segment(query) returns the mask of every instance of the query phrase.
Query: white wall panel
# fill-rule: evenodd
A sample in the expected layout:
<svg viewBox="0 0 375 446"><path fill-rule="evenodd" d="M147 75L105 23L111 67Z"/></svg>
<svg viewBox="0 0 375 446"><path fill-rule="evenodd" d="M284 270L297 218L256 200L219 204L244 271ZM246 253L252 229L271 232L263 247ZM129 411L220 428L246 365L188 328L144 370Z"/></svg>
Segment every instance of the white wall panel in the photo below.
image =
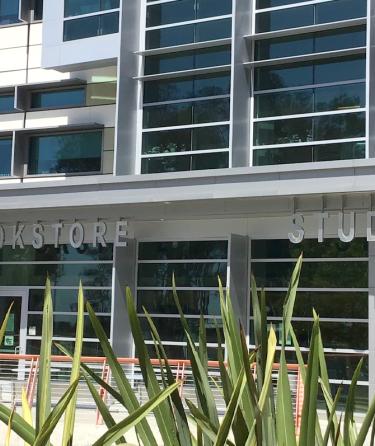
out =
<svg viewBox="0 0 375 446"><path fill-rule="evenodd" d="M36 23L30 25L30 31L29 44L32 45L41 45L42 43L42 34L43 28L42 23Z"/></svg>
<svg viewBox="0 0 375 446"><path fill-rule="evenodd" d="M62 73L55 70L45 70L41 68L33 68L35 69L30 69L28 72L28 83L32 83L45 82L61 80L68 79L71 77L70 73Z"/></svg>
<svg viewBox="0 0 375 446"><path fill-rule="evenodd" d="M0 50L0 71L11 71L25 69L27 62L27 51L26 47L17 48L5 49Z"/></svg>
<svg viewBox="0 0 375 446"><path fill-rule="evenodd" d="M30 46L29 49L29 58L28 65L29 69L38 68L42 67L41 66L41 59L42 49L41 45L38 45L34 46Z"/></svg>
<svg viewBox="0 0 375 446"><path fill-rule="evenodd" d="M18 71L12 71L0 72L0 87L9 86L13 86L23 84L26 82L26 70L20 70Z"/></svg>
<svg viewBox="0 0 375 446"><path fill-rule="evenodd" d="M20 129L23 127L23 113L13 113L15 114L10 114L0 115L0 131L2 131Z"/></svg>
<svg viewBox="0 0 375 446"><path fill-rule="evenodd" d="M20 26L13 26L2 28L0 28L0 49L20 47L27 45L27 27L25 24Z"/></svg>

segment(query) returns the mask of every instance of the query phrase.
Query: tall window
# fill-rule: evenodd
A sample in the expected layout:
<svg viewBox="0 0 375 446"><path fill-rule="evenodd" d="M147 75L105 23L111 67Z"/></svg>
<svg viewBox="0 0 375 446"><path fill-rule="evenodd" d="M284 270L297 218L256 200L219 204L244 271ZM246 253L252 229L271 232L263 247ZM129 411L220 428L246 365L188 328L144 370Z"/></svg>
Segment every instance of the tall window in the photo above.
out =
<svg viewBox="0 0 375 446"><path fill-rule="evenodd" d="M73 173L77 173L100 172L101 168L102 152L102 131L83 132L34 136L30 138L29 149L29 153L28 174Z"/></svg>
<svg viewBox="0 0 375 446"><path fill-rule="evenodd" d="M273 324L280 341L283 307L283 303L291 274L297 257L303 252L304 258L300 281L300 286L295 305L293 326L304 354L306 358L310 340L313 322L312 313L314 307L320 318L320 323L331 385L336 388L343 383L343 394L347 393L355 369L360 359L365 356L365 364L362 370L357 393L359 408L367 407L368 401L368 251L367 240L359 238L350 243L344 243L334 239L326 239L323 244L313 240L306 240L299 245L295 245L286 240L253 240L251 248L251 270L257 281L258 288L265 287L269 324ZM288 362L296 362L296 357L290 340L287 348ZM251 313L250 324L250 342L254 345L253 328L253 317Z"/></svg>
<svg viewBox="0 0 375 446"><path fill-rule="evenodd" d="M256 33L269 33L254 41L254 81L252 92L254 99L253 120L253 165L262 165L325 161L364 158L366 153L366 25L361 25L319 30L320 24L367 17L366 0L333 0L305 5L301 2L282 0L258 0L256 14ZM312 32L304 33L290 31L281 36L272 37L274 32L286 27L294 28L309 25L316 25ZM293 3L290 9L284 6Z"/></svg>
<svg viewBox="0 0 375 446"><path fill-rule="evenodd" d="M146 30L146 55L144 63L143 133L141 153L141 173L156 173L220 168L229 167L230 139L231 48L232 20L232 0L225 0L218 3L211 0L191 0L173 1L147 5ZM195 49L191 45L199 42L201 47ZM168 52L170 46L179 47Z"/></svg>
<svg viewBox="0 0 375 446"><path fill-rule="evenodd" d="M2 137L4 138L0 138L0 176L9 176L11 175L12 167L12 138L10 137Z"/></svg>
<svg viewBox="0 0 375 446"><path fill-rule="evenodd" d="M186 342L177 309L172 294L172 278L174 273L180 302L194 336L198 340L200 314L204 314L207 330L208 353L211 359L217 360L217 347L216 327L221 327L220 305L218 291L218 276L226 285L227 275L228 241L212 241L140 242L138 250L137 308L151 356L155 357L152 338L143 308L150 313L162 339L168 357L179 359L187 358L187 351Z"/></svg>

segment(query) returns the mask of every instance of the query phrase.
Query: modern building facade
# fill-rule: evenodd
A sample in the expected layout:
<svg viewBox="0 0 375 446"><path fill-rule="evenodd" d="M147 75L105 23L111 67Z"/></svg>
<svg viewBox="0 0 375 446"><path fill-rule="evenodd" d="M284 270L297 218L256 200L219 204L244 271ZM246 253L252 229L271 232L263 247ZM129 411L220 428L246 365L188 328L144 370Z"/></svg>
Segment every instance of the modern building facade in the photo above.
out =
<svg viewBox="0 0 375 446"><path fill-rule="evenodd" d="M293 324L305 353L308 349L314 307L319 313L332 386L344 382L346 388L360 357L366 358L359 384L358 398L364 405L375 392L375 92L373 79L374 1L366 0L155 0L0 0L0 307L3 313L11 301L16 302L4 350L37 354L40 345L43 288L47 272L53 281L54 338L68 345L74 344L77 287L82 279L87 299L92 303L118 355L134 356L134 348L126 315L124 286L131 286L152 354L152 341L142 309L151 312L171 358L185 358L186 345L171 294L172 276L174 272L182 305L194 332L198 330L200 313L205 315L208 331L207 338L211 359L216 359L216 324L220 325L217 276L230 288L238 316L248 333L249 345L253 345L250 278L253 273L259 286L266 288L269 323L280 329L283 298L295 260L303 250L305 258ZM88 323L85 329L84 355L101 355L100 347ZM288 359L295 360L291 345Z"/></svg>

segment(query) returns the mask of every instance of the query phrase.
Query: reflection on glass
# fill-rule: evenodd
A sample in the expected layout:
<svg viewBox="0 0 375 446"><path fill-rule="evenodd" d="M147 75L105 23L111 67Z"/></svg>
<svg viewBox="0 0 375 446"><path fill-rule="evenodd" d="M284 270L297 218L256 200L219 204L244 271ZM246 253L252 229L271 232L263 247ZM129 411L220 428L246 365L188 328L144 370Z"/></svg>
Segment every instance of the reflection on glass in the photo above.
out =
<svg viewBox="0 0 375 446"><path fill-rule="evenodd" d="M144 103L149 103L204 97L229 94L230 92L230 75L226 74L218 74L216 75L207 75L184 78L173 79L169 80L153 81L146 82L144 86Z"/></svg>
<svg viewBox="0 0 375 446"><path fill-rule="evenodd" d="M341 143L325 144L313 146L299 146L264 149L257 149L253 151L253 161L254 165L265 165L288 164L310 162L330 161L354 159L363 159L366 155L366 141L354 142Z"/></svg>
<svg viewBox="0 0 375 446"><path fill-rule="evenodd" d="M0 138L0 176L10 176L11 174L12 152L12 138Z"/></svg>
<svg viewBox="0 0 375 446"><path fill-rule="evenodd" d="M14 94L4 94L0 95L0 113L9 113L14 111Z"/></svg>
<svg viewBox="0 0 375 446"><path fill-rule="evenodd" d="M19 0L0 0L0 25L4 25L16 23L20 22L19 17Z"/></svg>
<svg viewBox="0 0 375 446"><path fill-rule="evenodd" d="M90 357L103 357L104 353L101 347L99 342L83 342L82 349L82 355ZM26 348L27 354L33 354L40 355L41 341L39 340L28 339ZM74 352L75 346L75 341L61 341L59 338L58 343L62 345L71 352ZM52 343L52 355L61 355L61 351Z"/></svg>
<svg viewBox="0 0 375 446"><path fill-rule="evenodd" d="M138 269L138 286L147 287L171 287L173 275L174 275L177 287L214 287L218 286L218 277L220 277L223 283L226 284L227 264L224 262L206 263L153 263L139 264Z"/></svg>
<svg viewBox="0 0 375 446"><path fill-rule="evenodd" d="M167 343L162 343L167 357L171 359L190 359L190 354L189 354L187 345L170 345ZM213 347L208 347L207 350L208 360L217 361L218 359L217 348ZM148 344L147 346L149 354L151 358L157 358L158 354L156 353L155 348L153 344Z"/></svg>
<svg viewBox="0 0 375 446"><path fill-rule="evenodd" d="M364 57L347 57L349 58L332 59L329 61L318 62L314 64L310 63L304 63L297 66L294 64L285 65L274 67L260 67L255 69L255 90L266 90L324 83L337 82L361 79L365 79L366 75L366 62Z"/></svg>
<svg viewBox="0 0 375 446"><path fill-rule="evenodd" d="M153 321L163 342L185 342L187 341L181 322L179 318L160 318L154 317ZM205 319L207 342L210 343L217 343L217 326L221 332L221 339L223 339L222 324L221 319ZM199 338L199 330L200 318L187 318L187 321L193 336L193 340L197 342ZM143 333L146 340L152 340L150 329L146 318L141 318L140 320Z"/></svg>
<svg viewBox="0 0 375 446"><path fill-rule="evenodd" d="M302 251L305 259L312 258L337 258L344 257L353 258L353 257L366 259L368 256L368 244L366 238L355 238L351 243L345 243L336 238L334 239L325 239L324 243L320 243L315 239L305 239L298 245L292 243L286 239L264 240L252 240L251 245L251 254L254 259L297 259Z"/></svg>
<svg viewBox="0 0 375 446"><path fill-rule="evenodd" d="M150 49L167 47L181 45L191 43L209 41L231 37L231 19L223 19L223 20L203 22L202 23L192 24L182 26L170 27L152 30L146 32L146 49Z"/></svg>
<svg viewBox="0 0 375 446"><path fill-rule="evenodd" d="M102 131L91 131L89 132L40 136L31 137L29 147L29 155L28 174L70 173L97 172L101 171L102 137Z"/></svg>
<svg viewBox="0 0 375 446"><path fill-rule="evenodd" d="M288 57L300 55L340 50L341 49L362 47L366 46L366 28L362 26L342 30L326 31L313 34L307 34L271 39L259 40L255 42L255 60L261 60Z"/></svg>
<svg viewBox="0 0 375 446"><path fill-rule="evenodd" d="M310 263L305 261L301 274L300 283L300 287L319 288L368 288L368 263L365 259L363 262L334 262L324 261L317 263ZM263 287L287 287L294 267L294 263L272 263L263 262L252 264L252 271L257 281L258 286Z"/></svg>
<svg viewBox="0 0 375 446"><path fill-rule="evenodd" d="M256 16L256 32L260 33L290 28L294 28L312 25L320 23L327 23L351 19L355 18L366 17L367 13L367 4L366 0L337 0L335 1L325 2L311 5L295 7L259 13ZM273 7L275 3L284 5L292 2L282 1L271 2Z"/></svg>
<svg viewBox="0 0 375 446"><path fill-rule="evenodd" d="M218 241L184 241L162 242L140 242L138 250L138 256L139 260L173 260L214 259L227 259L228 255L228 241Z"/></svg>
<svg viewBox="0 0 375 446"><path fill-rule="evenodd" d="M232 0L222 0L218 2L215 0L180 0L175 2L169 2L153 5L149 5L147 9L147 15L146 22L148 27L157 26L205 18L230 14L232 13Z"/></svg>
<svg viewBox="0 0 375 446"><path fill-rule="evenodd" d="M143 134L142 149L143 154L170 153L181 152L195 150L204 150L224 148L229 148L229 126L224 125L222 126L216 126L200 128L149 132Z"/></svg>
<svg viewBox="0 0 375 446"><path fill-rule="evenodd" d="M52 294L53 308L55 312L77 312L78 306L78 289L74 290L52 289ZM84 289L84 296L86 301L90 302L93 308L96 313L111 313L111 290L102 290ZM43 302L44 290L40 289L30 289L29 294L29 311L43 311Z"/></svg>
<svg viewBox="0 0 375 446"><path fill-rule="evenodd" d="M151 106L144 107L143 120L143 128L163 127L204 123L219 121L225 121L229 120L230 107L230 98L217 99L161 105L150 107Z"/></svg>
<svg viewBox="0 0 375 446"><path fill-rule="evenodd" d="M199 155L192 155L194 156L186 155L162 157L146 158L142 159L142 174L184 171L196 170L217 169L225 168L229 167L229 154L226 152L220 152L218 153L211 153Z"/></svg>
<svg viewBox="0 0 375 446"><path fill-rule="evenodd" d="M85 91L84 86L80 88L58 89L54 90L34 92L31 96L31 108L54 108L74 106L81 106L85 105Z"/></svg>
<svg viewBox="0 0 375 446"><path fill-rule="evenodd" d="M325 140L365 137L365 113L349 113L347 114L331 115L303 118L299 118L271 121L263 121L254 123L254 144L258 146L262 145L283 144L307 142Z"/></svg>
<svg viewBox="0 0 375 446"><path fill-rule="evenodd" d="M116 33L119 31L119 13L117 12L92 16L70 20L66 20L64 23L64 41L68 41L100 36Z"/></svg>
<svg viewBox="0 0 375 446"><path fill-rule="evenodd" d="M185 51L178 53L164 55L147 56L145 59L145 67L144 71L145 75L149 75L161 73L181 71L216 66L229 65L231 62L231 54L230 47L226 46L221 46L207 49L203 49L191 51Z"/></svg>
<svg viewBox="0 0 375 446"><path fill-rule="evenodd" d="M178 291L178 295L181 306L185 315L197 315L204 314L202 315L220 316L220 303L218 291L186 290L182 291ZM149 314L176 314L178 313L173 294L171 290L137 290L137 311L142 314L144 307Z"/></svg>
<svg viewBox="0 0 375 446"><path fill-rule="evenodd" d="M64 16L67 17L78 15L83 15L105 10L114 9L118 9L120 5L120 0L65 0L65 7Z"/></svg>

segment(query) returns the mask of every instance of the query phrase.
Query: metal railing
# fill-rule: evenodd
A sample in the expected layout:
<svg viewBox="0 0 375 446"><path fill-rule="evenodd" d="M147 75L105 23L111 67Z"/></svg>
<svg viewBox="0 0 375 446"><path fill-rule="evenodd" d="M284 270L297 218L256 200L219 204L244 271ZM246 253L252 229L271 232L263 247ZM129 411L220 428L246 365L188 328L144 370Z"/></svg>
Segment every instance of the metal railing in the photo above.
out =
<svg viewBox="0 0 375 446"><path fill-rule="evenodd" d="M0 401L6 404L13 405L21 405L22 388L25 388L30 406L34 403L37 384L39 361L39 356L33 355L0 354ZM63 356L51 356L51 384L52 404L56 404L67 388L69 382L71 370L71 358ZM181 396L197 404L193 376L190 360L168 360L169 364L172 370L175 380L181 384L179 392ZM139 364L137 358L117 358L131 384L141 405L148 400L148 396ZM298 365L292 364L287 366L297 431L299 430L303 401L303 385ZM213 392L219 413L223 413L225 409L225 402L223 398L219 363L215 361L208 361L208 372L210 380L210 385ZM82 361L101 377L104 381L116 389L116 385L111 375L109 366L105 357L82 357ZM96 409L96 405L86 384L83 380L79 383L77 403L78 407ZM124 409L105 389L93 382L102 399L111 411L123 411ZM162 382L161 364L158 359L151 359L157 379ZM272 378L275 393L277 390L277 382L279 365L275 363ZM100 414L96 412L96 423L101 425L102 421ZM252 369L256 379L256 369L254 365Z"/></svg>

